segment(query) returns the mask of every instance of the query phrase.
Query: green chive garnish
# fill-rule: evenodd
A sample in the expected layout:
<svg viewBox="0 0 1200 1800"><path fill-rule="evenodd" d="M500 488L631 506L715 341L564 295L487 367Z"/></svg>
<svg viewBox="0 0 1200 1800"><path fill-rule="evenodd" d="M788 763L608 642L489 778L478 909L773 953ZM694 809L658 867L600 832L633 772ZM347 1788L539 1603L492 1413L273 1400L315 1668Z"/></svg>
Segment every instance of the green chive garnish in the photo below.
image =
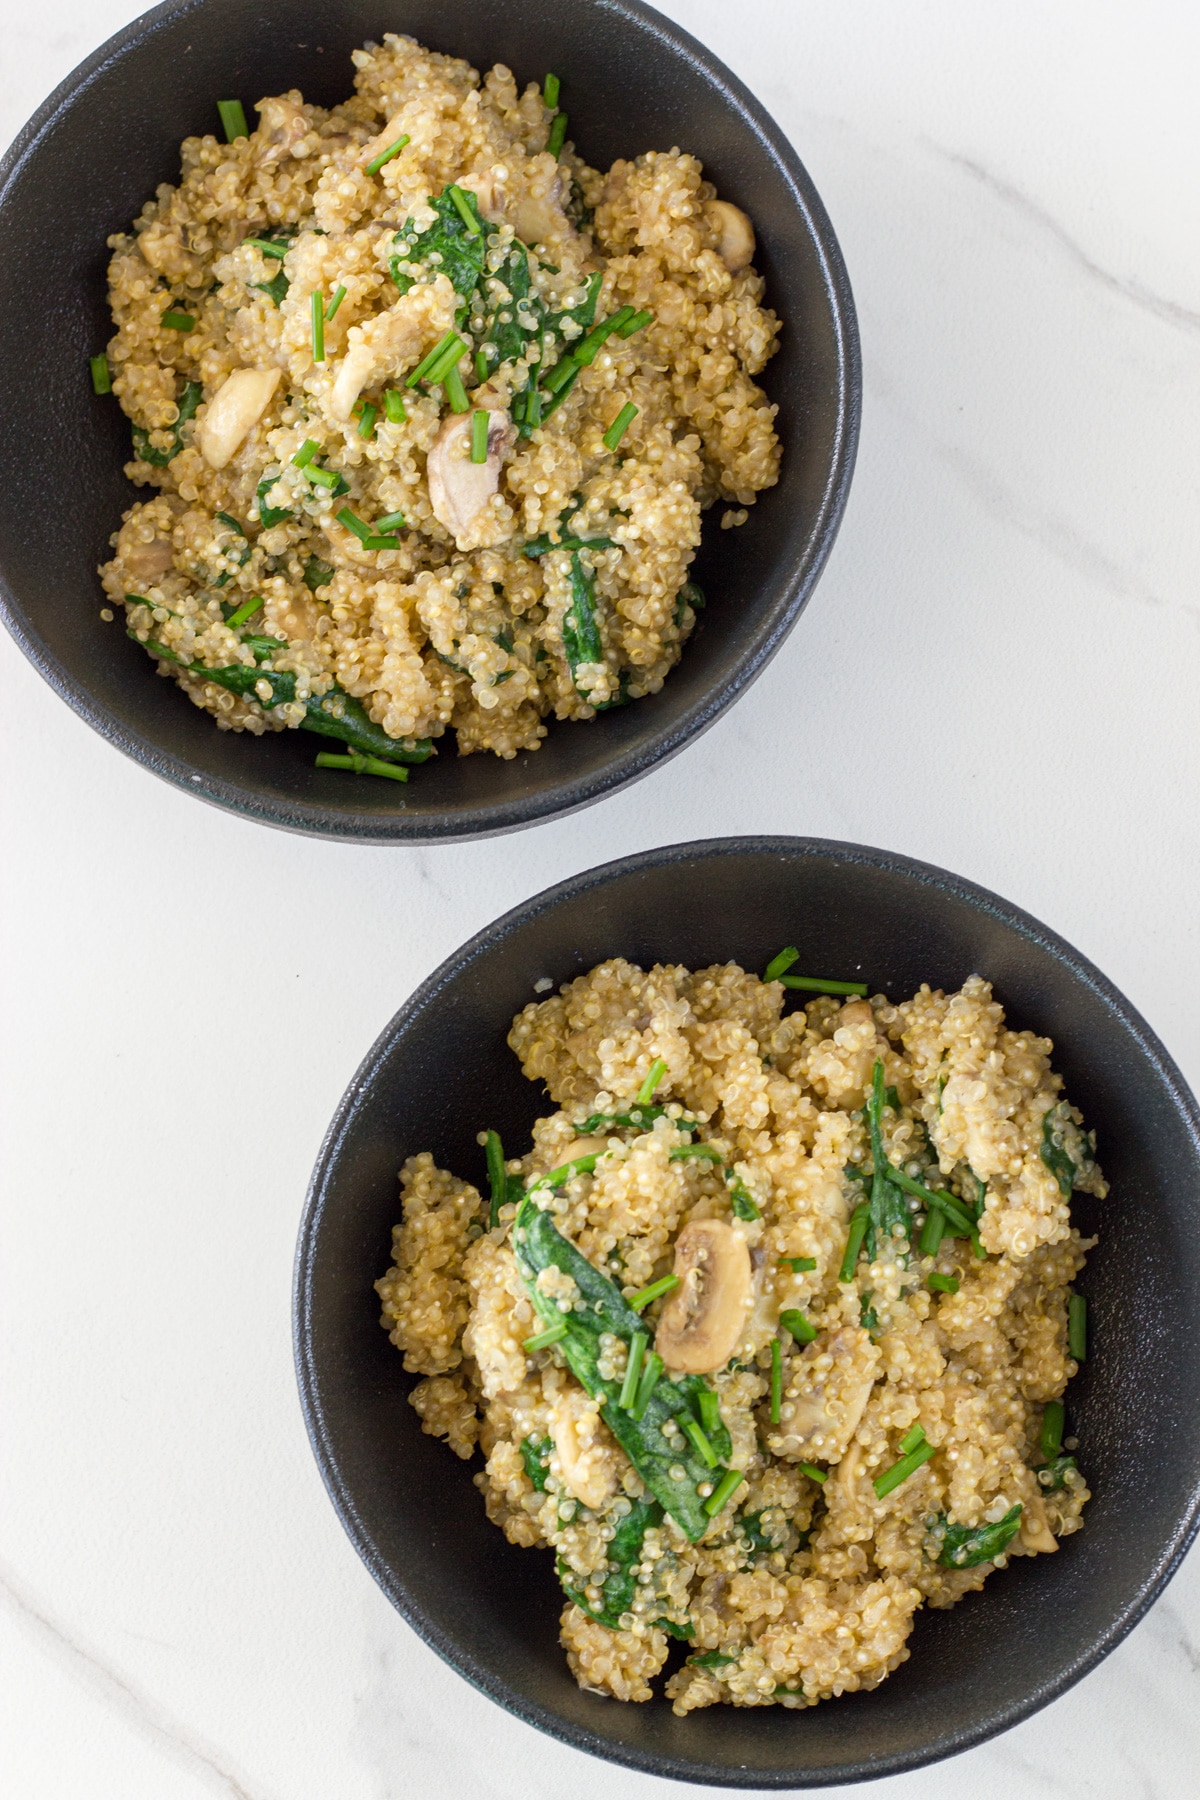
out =
<svg viewBox="0 0 1200 1800"><path fill-rule="evenodd" d="M230 616L225 622L230 629L237 630L262 608L263 602L260 596L253 596L241 604Z"/></svg>
<svg viewBox="0 0 1200 1800"><path fill-rule="evenodd" d="M603 435L602 441L609 450L615 452L623 435L639 410L633 403L625 403L608 429Z"/></svg>
<svg viewBox="0 0 1200 1800"><path fill-rule="evenodd" d="M360 439L369 440L374 436L376 421L378 417L378 407L372 403L366 401L363 405L357 432Z"/></svg>
<svg viewBox="0 0 1200 1800"><path fill-rule="evenodd" d="M291 460L294 467L305 468L312 460L319 450L320 446L317 440L307 438Z"/></svg>
<svg viewBox="0 0 1200 1800"><path fill-rule="evenodd" d="M666 1059L658 1058L651 1065L636 1095L635 1105L647 1106L652 1103L654 1095L667 1071Z"/></svg>
<svg viewBox="0 0 1200 1800"><path fill-rule="evenodd" d="M627 1303L635 1312L640 1312L657 1298L671 1291L680 1284L680 1277L673 1273L662 1277L630 1296Z"/></svg>
<svg viewBox="0 0 1200 1800"><path fill-rule="evenodd" d="M564 144L567 126L567 115L563 112L558 112L552 122L547 142L547 148L551 155L557 159L561 154Z"/></svg>
<svg viewBox="0 0 1200 1800"><path fill-rule="evenodd" d="M470 411L470 404L461 375L455 363L449 367L442 378L442 382L446 396L452 411L458 415Z"/></svg>
<svg viewBox="0 0 1200 1800"><path fill-rule="evenodd" d="M1045 1405L1040 1430L1040 1447L1043 1457L1048 1461L1052 1460L1058 1453L1061 1446L1065 1420L1065 1408L1061 1400L1051 1400Z"/></svg>
<svg viewBox="0 0 1200 1800"><path fill-rule="evenodd" d="M313 291L311 297L312 337L312 359L315 364L322 364L325 359L324 336L324 304L322 292L318 289Z"/></svg>
<svg viewBox="0 0 1200 1800"><path fill-rule="evenodd" d="M373 534L362 540L363 546L366 550L377 551L397 549L400 545L400 539L394 535L388 534Z"/></svg>
<svg viewBox="0 0 1200 1800"><path fill-rule="evenodd" d="M649 1344L649 1335L644 1332L638 1331L633 1334L630 1343L626 1368L619 1396L619 1405L625 1410L630 1410L635 1403L644 1357Z"/></svg>
<svg viewBox="0 0 1200 1800"><path fill-rule="evenodd" d="M678 1160L697 1159L719 1164L723 1159L720 1152L712 1145L705 1143L680 1145L669 1152L669 1160Z"/></svg>
<svg viewBox="0 0 1200 1800"><path fill-rule="evenodd" d="M957 1278L953 1276L934 1271L927 1278L927 1285L931 1290L952 1294L959 1292L960 1283Z"/></svg>
<svg viewBox="0 0 1200 1800"><path fill-rule="evenodd" d="M227 142L231 143L242 137L248 137L249 133L242 103L237 99L217 101L217 107Z"/></svg>
<svg viewBox="0 0 1200 1800"><path fill-rule="evenodd" d="M197 323L194 316L181 311L169 310L161 316L161 324L170 329L186 333L192 331Z"/></svg>
<svg viewBox="0 0 1200 1800"><path fill-rule="evenodd" d="M490 1188L489 1229L494 1229L499 1223L499 1210L507 1198L507 1176L501 1139L494 1130L487 1130L485 1152Z"/></svg>
<svg viewBox="0 0 1200 1800"><path fill-rule="evenodd" d="M477 409L472 413L471 426L470 459L474 464L484 464L487 460L488 447L489 415L486 411Z"/></svg>
<svg viewBox="0 0 1200 1800"><path fill-rule="evenodd" d="M406 523L404 515L400 512L394 512L382 516L373 523L375 531L381 533L390 533L404 528Z"/></svg>
<svg viewBox="0 0 1200 1800"><path fill-rule="evenodd" d="M382 167L400 153L410 141L409 134L403 135L366 165L366 172L371 175L378 174Z"/></svg>
<svg viewBox="0 0 1200 1800"><path fill-rule="evenodd" d="M568 1324L563 1320L524 1341L523 1348L528 1352L533 1352L549 1346L562 1340L568 1334Z"/></svg>
<svg viewBox="0 0 1200 1800"><path fill-rule="evenodd" d="M823 1485L828 1479L829 1470L822 1470L810 1462L800 1462L798 1466L801 1472L813 1480Z"/></svg>
<svg viewBox="0 0 1200 1800"><path fill-rule="evenodd" d="M882 1499L916 1472L935 1452L935 1446L927 1441L921 1443L874 1480L873 1484L878 1498Z"/></svg>
<svg viewBox="0 0 1200 1800"><path fill-rule="evenodd" d="M863 983L831 980L798 976L785 975L781 978L785 987L829 995L866 997L868 992L867 984Z"/></svg>
<svg viewBox="0 0 1200 1800"><path fill-rule="evenodd" d="M698 1402L702 1424L706 1432L712 1434L719 1430L721 1423L718 1394L712 1388L704 1388L699 1391Z"/></svg>
<svg viewBox="0 0 1200 1800"><path fill-rule="evenodd" d="M925 1187L908 1176L900 1169L889 1163L884 1172L887 1178L904 1191L923 1201L926 1206L939 1210L960 1235L974 1238L977 1234L976 1223L967 1214L954 1196L942 1190L933 1190Z"/></svg>
<svg viewBox="0 0 1200 1800"><path fill-rule="evenodd" d="M700 1424L688 1415L684 1415L679 1419L680 1426L707 1467L712 1468L716 1467L719 1460Z"/></svg>
<svg viewBox="0 0 1200 1800"><path fill-rule="evenodd" d="M285 258L290 248L290 244L252 237L243 240L243 247L248 245L259 250L261 254L280 260Z"/></svg>
<svg viewBox="0 0 1200 1800"><path fill-rule="evenodd" d="M334 294L325 312L325 321L329 322L333 319L347 293L346 287L340 283L335 290Z"/></svg>
<svg viewBox="0 0 1200 1800"><path fill-rule="evenodd" d="M372 527L360 519L347 507L342 507L336 515L337 519L346 529L350 531L362 542L374 534Z"/></svg>
<svg viewBox="0 0 1200 1800"><path fill-rule="evenodd" d="M390 388L385 391L383 396L385 413L388 421L394 423L402 423L407 421L407 415L402 395L399 390Z"/></svg>
<svg viewBox="0 0 1200 1800"><path fill-rule="evenodd" d="M911 1454L919 1445L925 1441L925 1433L920 1423L915 1423L900 1441L899 1448L903 1455Z"/></svg>
<svg viewBox="0 0 1200 1800"><path fill-rule="evenodd" d="M869 1210L869 1203L864 1203L855 1209L851 1216L846 1247L839 1274L839 1282L852 1282L867 1229Z"/></svg>
<svg viewBox="0 0 1200 1800"><path fill-rule="evenodd" d="M559 77L549 72L545 77L543 87L543 100L546 107L552 110L557 109L561 86Z"/></svg>
<svg viewBox="0 0 1200 1800"><path fill-rule="evenodd" d="M1086 1361L1087 1349L1087 1305L1085 1297L1074 1292L1068 1299L1068 1345L1069 1353L1076 1362Z"/></svg>
<svg viewBox="0 0 1200 1800"><path fill-rule="evenodd" d="M406 378L405 387L415 386L418 381L426 378L433 367L450 347L456 343L461 345L462 341L453 330L449 330L415 367Z"/></svg>
<svg viewBox="0 0 1200 1800"><path fill-rule="evenodd" d="M306 477L311 481L321 486L331 490L336 488L341 478L337 472L314 465L310 465L305 468Z"/></svg>
<svg viewBox="0 0 1200 1800"><path fill-rule="evenodd" d="M653 321L655 316L651 311L644 309L636 312L618 328L618 333L623 339L627 339L641 330Z"/></svg>
<svg viewBox="0 0 1200 1800"><path fill-rule="evenodd" d="M797 1342L806 1343L814 1341L818 1335L818 1330L799 1309L785 1309L779 1313L779 1323Z"/></svg>
<svg viewBox="0 0 1200 1800"><path fill-rule="evenodd" d="M489 374L489 365L488 358L481 349L475 353L474 364L477 377L481 383L487 381Z"/></svg>
<svg viewBox="0 0 1200 1800"><path fill-rule="evenodd" d="M481 227L464 191L454 183L447 190L469 236L480 236Z"/></svg>
<svg viewBox="0 0 1200 1800"><path fill-rule="evenodd" d="M781 1417L782 1385L782 1350L778 1337L771 1340L770 1389L770 1420L772 1424L779 1424Z"/></svg>
<svg viewBox="0 0 1200 1800"><path fill-rule="evenodd" d="M799 958L799 951L796 947L790 946L780 951L769 963L763 975L764 983L771 982L780 979L783 975Z"/></svg>
<svg viewBox="0 0 1200 1800"><path fill-rule="evenodd" d="M924 1255L935 1256L939 1250L945 1229L945 1216L938 1207L934 1206L929 1208L919 1238L919 1250Z"/></svg>
<svg viewBox="0 0 1200 1800"><path fill-rule="evenodd" d="M111 375L106 353L101 353L88 359L94 394L105 395L111 392Z"/></svg>
<svg viewBox="0 0 1200 1800"><path fill-rule="evenodd" d="M635 1401L630 1410L633 1418L640 1421L644 1415L652 1395L664 1368L663 1362L656 1352L650 1351L646 1358Z"/></svg>
<svg viewBox="0 0 1200 1800"><path fill-rule="evenodd" d="M229 513L218 510L214 516L238 535L245 538L246 534L240 522Z"/></svg>
<svg viewBox="0 0 1200 1800"><path fill-rule="evenodd" d="M742 1472L727 1469L711 1495L704 1503L704 1510L709 1517L715 1517L721 1510L745 1478Z"/></svg>
<svg viewBox="0 0 1200 1800"><path fill-rule="evenodd" d="M345 755L321 752L317 756L314 763L318 767L342 769L357 773L384 777L404 782L408 781L408 769L374 757L353 753Z"/></svg>
<svg viewBox="0 0 1200 1800"><path fill-rule="evenodd" d="M814 1272L817 1268L817 1262L815 1258L803 1257L780 1257L778 1261L780 1265L788 1265L794 1273L807 1272Z"/></svg>

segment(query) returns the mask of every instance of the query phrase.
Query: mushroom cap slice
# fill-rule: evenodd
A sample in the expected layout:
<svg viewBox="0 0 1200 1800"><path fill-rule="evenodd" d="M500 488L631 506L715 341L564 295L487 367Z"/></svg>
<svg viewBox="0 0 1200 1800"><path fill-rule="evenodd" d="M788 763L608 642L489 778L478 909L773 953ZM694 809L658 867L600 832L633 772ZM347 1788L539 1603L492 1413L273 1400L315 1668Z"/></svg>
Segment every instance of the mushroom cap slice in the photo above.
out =
<svg viewBox="0 0 1200 1800"><path fill-rule="evenodd" d="M726 201L713 200L705 207L705 216L717 235L716 250L730 273L739 273L753 261L756 245L755 235L750 219L741 209Z"/></svg>
<svg viewBox="0 0 1200 1800"><path fill-rule="evenodd" d="M713 1218L691 1221L676 1238L674 1271L680 1278L680 1286L672 1292L659 1319L654 1347L668 1369L685 1373L708 1373L723 1367L733 1353L744 1330L753 1295L751 1259L745 1239L725 1221Z"/></svg>
<svg viewBox="0 0 1200 1800"><path fill-rule="evenodd" d="M197 433L197 439L202 455L211 468L219 470L225 467L269 405L283 372L277 367L265 370L237 369L228 376L208 406Z"/></svg>
<svg viewBox="0 0 1200 1800"><path fill-rule="evenodd" d="M467 535L484 506L499 490L502 453L512 441L514 434L508 414L494 409L489 414L486 461L479 463L471 462L471 413L453 414L445 419L427 455L427 476L431 506L435 516L457 541Z"/></svg>

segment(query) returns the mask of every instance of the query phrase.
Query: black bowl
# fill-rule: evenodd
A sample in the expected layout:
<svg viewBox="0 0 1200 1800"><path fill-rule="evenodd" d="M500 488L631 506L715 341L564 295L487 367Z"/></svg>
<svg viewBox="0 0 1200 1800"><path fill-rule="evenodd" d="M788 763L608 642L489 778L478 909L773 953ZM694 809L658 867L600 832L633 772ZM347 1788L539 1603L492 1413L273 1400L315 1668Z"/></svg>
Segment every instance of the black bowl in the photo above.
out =
<svg viewBox="0 0 1200 1800"><path fill-rule="evenodd" d="M1193 1322L1200 1282L1200 1114L1178 1070L1140 1016L1086 959L1027 915L962 879L882 851L812 840L746 838L677 846L608 864L531 899L457 951L406 1003L365 1059L336 1114L315 1170L298 1246L294 1336L302 1401L314 1451L338 1515L367 1566L407 1621L465 1678L524 1720L585 1751L665 1777L738 1787L790 1788L880 1777L961 1751L1022 1719L1086 1674L1132 1628L1173 1573L1196 1530L1200 1493L1200 1343ZM560 984L608 957L762 967L784 943L795 943L812 973L869 979L873 988L908 996L923 980L951 989L976 970L990 979L1012 1022L1052 1036L1069 1095L1096 1129L1111 1198L1076 1203L1080 1226L1103 1231L1085 1273L1093 1353L1070 1392L1084 1469L1094 1493L1085 1528L1052 1559L1020 1560L951 1612L918 1614L910 1660L874 1693L848 1696L800 1713L715 1707L677 1720L665 1700L626 1706L577 1689L556 1639L561 1597L549 1554L513 1548L487 1520L467 1467L419 1429L399 1356L379 1327L372 1281L387 1268L401 1160L428 1147L441 1165L484 1181L476 1130L488 1124L519 1145L545 1102L504 1045L510 1019L545 976Z"/></svg>
<svg viewBox="0 0 1200 1800"><path fill-rule="evenodd" d="M449 841L511 829L585 805L679 751L759 675L798 617L820 574L844 510L857 440L862 379L853 304L841 254L821 202L788 141L740 83L696 41L635 0L271 0L169 0L97 50L41 107L0 165L0 364L5 372L5 431L0 442L0 593L11 632L56 691L112 743L186 791L268 824L357 841ZM310 734L289 732L258 739L219 732L114 624L102 623L96 566L134 493L121 471L130 454L127 422L114 401L91 395L86 359L112 335L105 297L106 235L127 226L160 181L178 180L178 145L185 134L217 131L216 99L238 95L246 103L294 86L324 105L351 93L350 49L391 29L486 67L503 60L523 81L559 71L574 138L594 165L677 144L696 152L721 190L755 218L769 300L786 321L781 348L766 376L784 446L783 476L738 531L722 532L711 514L695 572L711 601L681 663L659 695L584 724L554 725L540 751L508 761L444 751L404 788L316 769Z"/></svg>

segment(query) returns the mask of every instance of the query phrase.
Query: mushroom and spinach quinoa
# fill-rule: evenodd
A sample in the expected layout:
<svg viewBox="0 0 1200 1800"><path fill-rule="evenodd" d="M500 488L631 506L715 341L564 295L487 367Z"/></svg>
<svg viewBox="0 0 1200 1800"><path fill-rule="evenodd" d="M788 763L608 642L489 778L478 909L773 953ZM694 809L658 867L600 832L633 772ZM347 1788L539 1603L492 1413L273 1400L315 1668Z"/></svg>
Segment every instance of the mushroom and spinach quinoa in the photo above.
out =
<svg viewBox="0 0 1200 1800"><path fill-rule="evenodd" d="M161 185L130 231L111 238L110 297L117 333L92 368L98 391L113 390L133 424L132 481L154 492L127 514L101 578L137 641L221 727L258 733L300 726L345 740L358 771L399 775L451 727L461 754L483 749L507 758L539 746L549 716L576 720L658 691L692 630L703 596L688 580L704 509L723 501L722 525L736 526L780 465L773 407L753 380L774 352L779 322L763 305L750 220L716 195L696 158L673 149L591 170L566 139L557 78L521 90L503 65L486 74L393 34L355 54L355 97L327 111L293 92L262 101L250 134L239 102L221 103L226 135L185 139L179 185Z"/></svg>
<svg viewBox="0 0 1200 1800"><path fill-rule="evenodd" d="M794 977L788 949L759 977L730 964L697 971L608 961L515 1018L508 1043L559 1108L537 1121L530 1152L507 1163L495 1132L483 1133L491 1197L419 1154L401 1172L404 1220L394 1231L394 1265L378 1283L385 1327L420 1381L410 1396L424 1427L465 1459L480 1447L487 1465L475 1478L492 1519L516 1545L552 1547L563 1591L562 1642L580 1685L626 1700L646 1700L675 1640L682 1640L666 1689L678 1714L718 1702L797 1707L879 1683L904 1660L915 1609L952 1606L1013 1556L1047 1553L1080 1527L1089 1491L1072 1454L1061 1395L1086 1351L1085 1300L1071 1288L1091 1245L1071 1224L1072 1189L1105 1196L1092 1142L1050 1066L1051 1041L1008 1027L986 981L973 975L956 994L922 989L899 1005L855 985ZM818 994L785 1016L789 987Z"/></svg>

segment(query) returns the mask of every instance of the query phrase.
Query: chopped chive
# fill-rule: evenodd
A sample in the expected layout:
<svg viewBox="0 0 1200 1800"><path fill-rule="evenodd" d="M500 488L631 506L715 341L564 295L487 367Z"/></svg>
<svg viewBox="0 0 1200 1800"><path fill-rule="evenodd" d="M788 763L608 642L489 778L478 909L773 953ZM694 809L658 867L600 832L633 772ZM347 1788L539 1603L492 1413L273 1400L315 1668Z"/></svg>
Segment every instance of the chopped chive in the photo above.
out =
<svg viewBox="0 0 1200 1800"><path fill-rule="evenodd" d="M312 291L311 300L312 332L312 359L315 364L322 364L325 359L324 334L324 304L322 292L318 289Z"/></svg>
<svg viewBox="0 0 1200 1800"><path fill-rule="evenodd" d="M818 1330L799 1309L785 1309L779 1313L779 1323L797 1342L806 1343L814 1341L818 1335Z"/></svg>
<svg viewBox="0 0 1200 1800"><path fill-rule="evenodd" d="M563 1320L524 1341L523 1348L528 1352L534 1352L558 1342L565 1338L568 1332L568 1324Z"/></svg>
<svg viewBox="0 0 1200 1800"><path fill-rule="evenodd" d="M215 517L238 535L245 538L245 532L240 522L233 516L227 512L217 510Z"/></svg>
<svg viewBox="0 0 1200 1800"><path fill-rule="evenodd" d="M366 165L366 172L370 175L375 175L379 173L383 166L399 154L407 145L410 141L409 134L404 134Z"/></svg>
<svg viewBox="0 0 1200 1800"><path fill-rule="evenodd" d="M336 515L337 519L345 528L351 532L362 542L373 535L372 528L359 518L347 507L342 507Z"/></svg>
<svg viewBox="0 0 1200 1800"><path fill-rule="evenodd" d="M851 1216L846 1247L839 1273L839 1282L849 1282L853 1280L868 1223L869 1205L865 1202L854 1210Z"/></svg>
<svg viewBox="0 0 1200 1800"><path fill-rule="evenodd" d="M548 72L544 79L543 90L543 100L546 107L552 110L557 109L561 86L559 76Z"/></svg>
<svg viewBox="0 0 1200 1800"><path fill-rule="evenodd" d="M321 752L317 756L314 763L318 767L343 769L357 773L384 777L404 782L408 781L408 769L374 757L353 753L345 755Z"/></svg>
<svg viewBox="0 0 1200 1800"><path fill-rule="evenodd" d="M527 1192L532 1194L538 1191L554 1190L565 1185L580 1175L593 1172L598 1162L605 1153L601 1151L579 1157L537 1176L530 1184Z"/></svg>
<svg viewBox="0 0 1200 1800"><path fill-rule="evenodd" d="M308 437L291 460L294 467L306 468L320 448L318 441Z"/></svg>
<svg viewBox="0 0 1200 1800"><path fill-rule="evenodd" d="M445 393L451 409L456 414L464 414L470 410L470 404L461 375L455 362L446 372L442 380Z"/></svg>
<svg viewBox="0 0 1200 1800"><path fill-rule="evenodd" d="M1065 1409L1061 1400L1051 1400L1045 1405L1041 1425L1039 1442L1042 1455L1048 1461L1052 1460L1058 1453L1061 1446L1065 1420Z"/></svg>
<svg viewBox="0 0 1200 1800"><path fill-rule="evenodd" d="M493 1129L486 1132L485 1153L490 1189L489 1229L494 1229L499 1223L499 1210L507 1198L507 1176L501 1138Z"/></svg>
<svg viewBox="0 0 1200 1800"><path fill-rule="evenodd" d="M743 1472L732 1470L726 1470L711 1495L704 1503L704 1510L709 1517L715 1517L745 1479Z"/></svg>
<svg viewBox="0 0 1200 1800"><path fill-rule="evenodd" d="M1087 1305L1085 1297L1074 1292L1068 1299L1068 1345L1069 1353L1076 1362L1085 1362L1087 1353Z"/></svg>
<svg viewBox="0 0 1200 1800"><path fill-rule="evenodd" d="M193 330L197 322L194 316L185 312L174 310L168 310L162 314L160 323L170 329L186 333Z"/></svg>
<svg viewBox="0 0 1200 1800"><path fill-rule="evenodd" d="M818 1266L815 1258L805 1257L780 1257L778 1261L780 1265L786 1265L791 1267L793 1273L814 1272Z"/></svg>
<svg viewBox="0 0 1200 1800"><path fill-rule="evenodd" d="M263 602L261 596L253 596L241 604L230 616L225 622L230 629L236 630L250 619L262 608Z"/></svg>
<svg viewBox="0 0 1200 1800"><path fill-rule="evenodd" d="M428 371L424 379L432 385L442 383L451 369L456 369L464 346L461 339L456 337Z"/></svg>
<svg viewBox="0 0 1200 1800"><path fill-rule="evenodd" d="M481 231L480 223L463 190L455 183L448 188L449 195L470 237L479 236Z"/></svg>
<svg viewBox="0 0 1200 1800"><path fill-rule="evenodd" d="M528 435L543 422L542 390L535 384L528 391L525 397L525 409L523 423L524 435ZM552 405L549 410L554 410Z"/></svg>
<svg viewBox="0 0 1200 1800"><path fill-rule="evenodd" d="M655 315L646 308L636 312L622 324L618 328L618 334L624 339L628 339L654 321Z"/></svg>
<svg viewBox="0 0 1200 1800"><path fill-rule="evenodd" d="M554 395L577 376L580 366L571 353L566 353L545 378L542 384L550 395Z"/></svg>
<svg viewBox="0 0 1200 1800"><path fill-rule="evenodd" d="M822 1470L810 1462L800 1462L798 1466L802 1473L822 1485L828 1480L829 1470Z"/></svg>
<svg viewBox="0 0 1200 1800"><path fill-rule="evenodd" d="M661 1357L656 1352L650 1351L646 1358L635 1401L630 1409L633 1418L638 1421L642 1419L664 1367Z"/></svg>
<svg viewBox="0 0 1200 1800"><path fill-rule="evenodd" d="M782 1350L778 1337L772 1339L770 1351L771 1362L770 1367L770 1392L769 1396L770 1420L772 1424L779 1424L781 1417L782 1387Z"/></svg>
<svg viewBox="0 0 1200 1800"><path fill-rule="evenodd" d="M927 1278L927 1285L931 1290L952 1294L959 1292L960 1283L957 1278L953 1276L934 1271Z"/></svg>
<svg viewBox="0 0 1200 1800"><path fill-rule="evenodd" d="M420 362L415 366L406 379L405 387L415 386L418 381L425 378L432 367L455 341L460 341L453 329L447 331Z"/></svg>
<svg viewBox="0 0 1200 1800"><path fill-rule="evenodd" d="M341 478L337 471L330 470L316 465L307 465L305 469L306 476L311 481L321 486L331 490L336 488Z"/></svg>
<svg viewBox="0 0 1200 1800"><path fill-rule="evenodd" d="M615 313L590 330L587 335L576 343L571 353L572 359L582 367L591 366L607 339L619 330L630 319L635 316L633 307L625 304Z"/></svg>
<svg viewBox="0 0 1200 1800"><path fill-rule="evenodd" d="M706 1433L713 1434L720 1429L721 1422L719 1397L714 1389L704 1388L699 1391L698 1402L702 1424Z"/></svg>
<svg viewBox="0 0 1200 1800"><path fill-rule="evenodd" d="M111 392L111 375L106 353L101 353L88 359L94 394L105 395Z"/></svg>
<svg viewBox="0 0 1200 1800"><path fill-rule="evenodd" d="M285 258L290 248L290 244L271 240L252 237L243 240L243 247L248 246L256 248L261 254L280 260Z"/></svg>
<svg viewBox="0 0 1200 1800"><path fill-rule="evenodd" d="M631 1338L626 1368L619 1396L619 1405L626 1411L630 1410L635 1403L644 1357L649 1344L649 1337L647 1333L637 1330Z"/></svg>
<svg viewBox="0 0 1200 1800"><path fill-rule="evenodd" d="M785 972L799 959L799 949L790 945L777 954L769 963L763 974L764 984L780 979Z"/></svg>
<svg viewBox="0 0 1200 1800"><path fill-rule="evenodd" d="M488 449L489 415L486 411L478 409L473 412L471 420L470 459L474 464L484 464L487 460Z"/></svg>
<svg viewBox="0 0 1200 1800"><path fill-rule="evenodd" d="M977 1234L975 1223L967 1214L954 1196L942 1190L933 1190L925 1187L908 1176L901 1170L889 1163L883 1172L887 1178L904 1191L925 1202L926 1206L939 1210L960 1235L974 1238Z"/></svg>
<svg viewBox="0 0 1200 1800"><path fill-rule="evenodd" d="M807 977L786 975L781 978L785 987L830 995L866 997L868 992L867 984Z"/></svg>
<svg viewBox="0 0 1200 1800"><path fill-rule="evenodd" d="M608 429L603 435L602 441L609 450L615 452L621 439L639 410L633 403L625 403Z"/></svg>
<svg viewBox="0 0 1200 1800"><path fill-rule="evenodd" d="M680 1426L705 1464L710 1468L716 1467L719 1460L700 1424L693 1418L684 1414L679 1420Z"/></svg>
<svg viewBox="0 0 1200 1800"><path fill-rule="evenodd" d="M489 360L482 350L475 352L474 365L477 377L480 382L485 382L489 375Z"/></svg>
<svg viewBox="0 0 1200 1800"><path fill-rule="evenodd" d="M402 423L407 421L407 414L404 404L403 397L399 390L390 388L385 391L383 396L385 413L388 421L392 423Z"/></svg>
<svg viewBox="0 0 1200 1800"><path fill-rule="evenodd" d="M899 1448L903 1455L910 1455L925 1439L925 1434L923 1428L919 1423L915 1423L900 1441Z"/></svg>
<svg viewBox="0 0 1200 1800"><path fill-rule="evenodd" d="M380 533L388 533L404 528L406 523L404 515L400 512L394 512L382 516L374 522L375 530Z"/></svg>
<svg viewBox="0 0 1200 1800"><path fill-rule="evenodd" d="M630 1296L627 1303L636 1312L640 1312L657 1298L671 1291L680 1284L680 1277L674 1274L661 1277Z"/></svg>
<svg viewBox="0 0 1200 1800"><path fill-rule="evenodd" d="M705 1143L680 1145L669 1152L669 1160L680 1160L695 1159L704 1160L714 1163L720 1163L723 1159L720 1152L712 1145Z"/></svg>
<svg viewBox="0 0 1200 1800"><path fill-rule="evenodd" d="M878 1498L882 1499L916 1472L935 1452L936 1446L925 1440L874 1480L873 1484Z"/></svg>
<svg viewBox="0 0 1200 1800"><path fill-rule="evenodd" d="M369 440L374 436L376 421L378 417L378 407L372 403L366 402L363 406L357 432L360 439Z"/></svg>
<svg viewBox="0 0 1200 1800"><path fill-rule="evenodd" d="M374 551L389 550L400 548L400 539L392 534L373 534L362 540L363 548Z"/></svg>
<svg viewBox="0 0 1200 1800"><path fill-rule="evenodd" d="M217 107L227 142L231 143L242 137L248 137L249 133L243 106L239 99L217 101Z"/></svg>
<svg viewBox="0 0 1200 1800"><path fill-rule="evenodd" d="M666 1059L658 1058L651 1065L636 1095L635 1105L646 1106L651 1104L655 1093L667 1071Z"/></svg>
<svg viewBox="0 0 1200 1800"><path fill-rule="evenodd" d="M557 159L561 154L564 144L567 126L567 113L559 111L552 122L547 142L547 150Z"/></svg>
<svg viewBox="0 0 1200 1800"><path fill-rule="evenodd" d="M325 322L332 321L346 295L347 290L344 284L339 284L335 290L334 294L325 312Z"/></svg>
<svg viewBox="0 0 1200 1800"><path fill-rule="evenodd" d="M945 1229L945 1216L938 1207L934 1206L928 1209L919 1239L919 1250L924 1255L934 1256L938 1253Z"/></svg>

